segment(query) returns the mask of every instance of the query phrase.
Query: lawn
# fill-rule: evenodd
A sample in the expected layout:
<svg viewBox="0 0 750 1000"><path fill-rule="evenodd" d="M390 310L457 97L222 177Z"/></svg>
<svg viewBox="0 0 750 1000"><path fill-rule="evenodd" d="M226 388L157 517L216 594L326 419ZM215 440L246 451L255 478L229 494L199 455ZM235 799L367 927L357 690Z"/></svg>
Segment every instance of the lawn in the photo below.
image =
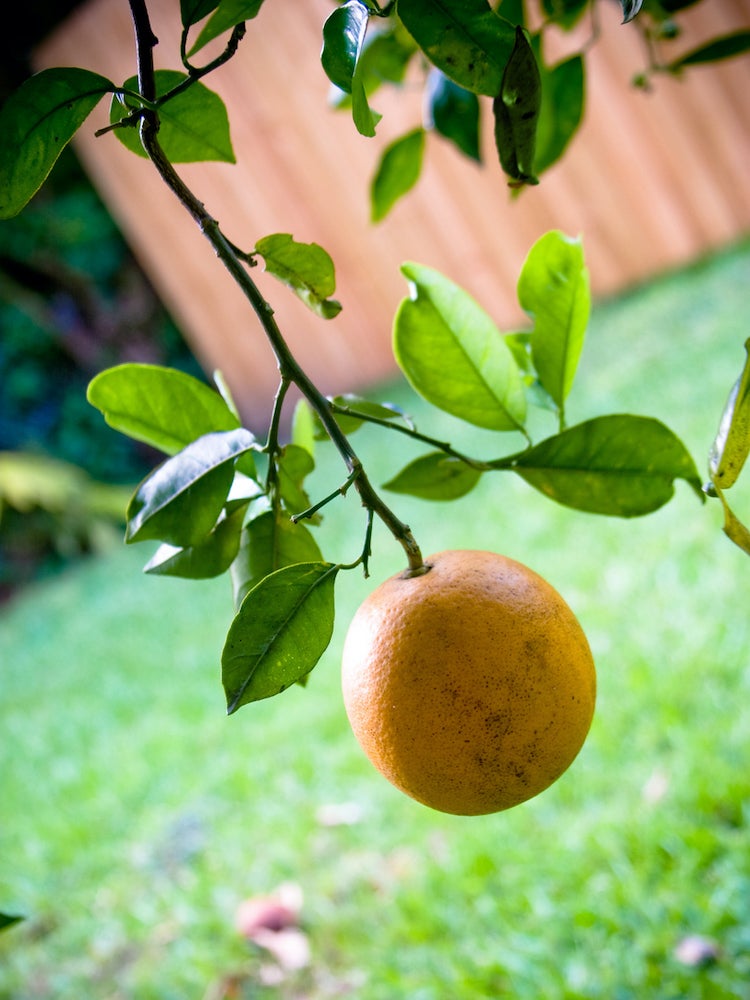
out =
<svg viewBox="0 0 750 1000"><path fill-rule="evenodd" d="M543 795L509 812L471 819L435 814L392 789L365 760L348 729L338 689L338 662L348 619L370 588L401 565L400 550L378 529L370 581L351 573L338 589L335 639L308 683L226 718L217 664L232 610L226 580L197 584L141 576L149 547L121 548L27 591L4 610L1 620L0 909L28 918L0 936L0 999L150 1000L355 997L359 1000L442 1000L446 998L719 1000L750 997L750 629L747 558L722 535L718 501L702 504L682 482L666 508L636 521L609 520L556 507L507 472L485 477L473 493L449 506L394 498L426 553L452 547L496 549L521 560L548 578L573 606L589 636L600 676L597 712L589 739L573 767ZM744 358L750 247L746 244L596 307L569 414L571 421L607 411L637 412L660 418L681 434L702 470L724 401ZM238 903L285 885L302 894L300 925L310 948L310 962L297 971L241 937L233 924ZM498 454L512 447L430 413L399 383L373 393L404 404L422 428L476 454ZM362 546L362 512L351 497L327 508L321 536L327 558L354 559ZM404 438L360 431L353 440L377 484L420 451ZM334 456L322 448L311 492L322 497L344 478ZM748 516L750 486L741 480L739 510Z"/></svg>

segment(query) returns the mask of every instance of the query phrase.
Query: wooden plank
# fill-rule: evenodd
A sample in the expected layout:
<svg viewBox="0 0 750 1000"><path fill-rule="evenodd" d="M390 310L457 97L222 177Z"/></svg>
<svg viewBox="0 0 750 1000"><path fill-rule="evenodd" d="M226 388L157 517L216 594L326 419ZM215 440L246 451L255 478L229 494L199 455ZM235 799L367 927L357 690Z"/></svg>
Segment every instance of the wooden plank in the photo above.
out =
<svg viewBox="0 0 750 1000"><path fill-rule="evenodd" d="M422 121L418 91L382 92L373 103L385 115L374 140L358 136L347 114L325 110L329 87L319 63L321 25L330 11L329 0L269 0L249 29L238 56L209 80L227 103L238 164L189 164L179 170L232 240L247 249L268 232L284 232L325 246L336 263L342 315L326 324L268 276L258 276L284 333L302 364L326 393L352 391L391 376L395 370L390 347L391 316L407 289L398 268L407 259L438 268L469 290L506 330L525 322L514 296L518 272L533 240L552 227L583 236L595 294L608 295L693 259L750 231L750 101L750 58L692 70L680 81L659 77L649 95L628 86L643 65L644 53L635 30L620 27L618 4L601 4L601 37L588 59L589 96L584 127L562 162L545 175L540 186L512 199L494 159L488 107L483 122L484 167L470 163L436 137L429 137L423 181L379 226L368 222L368 185L380 152L390 140ZM102 106L81 134L76 147L92 178L207 372L222 368L250 426L264 425L277 381L276 365L257 321L195 227L146 162L127 153L112 135L95 140L93 130L107 119ZM125 0L89 0L36 54L37 66L83 65L119 81L134 70L132 30ZM681 51L719 30L731 31L750 22L750 0L718 1L692 10ZM151 0L159 67L176 68L179 39L173 0ZM560 36L560 52L571 40Z"/></svg>

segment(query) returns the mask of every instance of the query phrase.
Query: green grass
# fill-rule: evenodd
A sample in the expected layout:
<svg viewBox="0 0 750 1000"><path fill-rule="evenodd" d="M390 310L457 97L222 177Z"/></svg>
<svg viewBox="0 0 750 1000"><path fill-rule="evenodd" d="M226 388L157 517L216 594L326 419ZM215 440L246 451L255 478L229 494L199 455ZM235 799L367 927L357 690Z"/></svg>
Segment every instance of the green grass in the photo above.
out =
<svg viewBox="0 0 750 1000"><path fill-rule="evenodd" d="M348 730L338 690L338 660L348 619L370 588L401 565L400 551L377 529L371 581L351 573L338 589L335 639L307 686L225 717L217 663L231 612L227 581L198 584L140 576L150 548L123 549L25 593L1 618L0 909L29 918L0 936L0 997L164 1000L213 997L426 1000L449 998L696 1000L750 997L750 632L747 558L723 536L717 501L702 505L683 483L668 506L643 520L613 521L557 508L509 474L498 474L450 506L395 498L426 553L449 547L493 548L522 560L547 577L573 606L589 635L599 673L598 709L590 737L574 766L544 795L504 814L468 819L435 814L392 789L366 762ZM743 361L750 248L745 245L596 308L571 405L571 421L606 411L635 411L661 418L682 436L702 468L727 392ZM238 902L293 881L305 893L301 919L312 948L311 965L272 986L262 984L269 957L240 939L232 923ZM428 411L398 383L377 393L405 404L423 428L480 455L513 448ZM321 533L329 559L354 559L362 543L362 512L352 498L328 509ZM353 439L378 483L420 450L404 439L362 431ZM698 968L681 964L673 949L689 933L715 940L719 959ZM312 493L322 495L344 476L332 455L322 451ZM319 812L327 804L354 804L361 820L350 825L326 826ZM228 974L239 976L235 995L219 988Z"/></svg>

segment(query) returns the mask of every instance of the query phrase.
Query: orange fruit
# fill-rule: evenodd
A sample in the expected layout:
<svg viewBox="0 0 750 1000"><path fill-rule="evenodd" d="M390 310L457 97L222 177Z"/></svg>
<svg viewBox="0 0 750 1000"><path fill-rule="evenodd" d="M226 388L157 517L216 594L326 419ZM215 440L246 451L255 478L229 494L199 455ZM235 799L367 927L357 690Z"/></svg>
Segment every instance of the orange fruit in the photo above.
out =
<svg viewBox="0 0 750 1000"><path fill-rule="evenodd" d="M592 722L596 689L595 666L585 634L569 606L548 582L520 562L487 551L444 551L425 560L430 570L420 576L395 575L379 586L361 605L349 626L343 650L342 685L345 708L355 736L376 768L398 788L423 804L451 814L478 815L507 809L539 794L563 774L580 751Z"/></svg>

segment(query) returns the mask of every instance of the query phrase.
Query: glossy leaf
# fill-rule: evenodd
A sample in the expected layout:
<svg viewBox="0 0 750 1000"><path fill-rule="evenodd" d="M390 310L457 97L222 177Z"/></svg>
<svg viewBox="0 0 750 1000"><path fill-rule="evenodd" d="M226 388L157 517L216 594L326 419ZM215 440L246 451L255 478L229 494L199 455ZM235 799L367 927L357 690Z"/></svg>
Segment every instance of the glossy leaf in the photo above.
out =
<svg viewBox="0 0 750 1000"><path fill-rule="evenodd" d="M620 0L623 13L623 23L627 23L633 19L641 9L644 0Z"/></svg>
<svg viewBox="0 0 750 1000"><path fill-rule="evenodd" d="M438 70L434 69L429 74L426 87L425 96L430 126L456 146L463 154L476 161L480 161L480 119L479 102L476 95L457 84Z"/></svg>
<svg viewBox="0 0 750 1000"><path fill-rule="evenodd" d="M750 338L745 342L746 358L743 370L733 386L723 411L718 432L710 450L709 461L709 469L714 485L726 490L733 486L739 476L750 453Z"/></svg>
<svg viewBox="0 0 750 1000"><path fill-rule="evenodd" d="M181 548L166 544L162 544L144 568L144 572L154 575L163 575L194 579L204 579L219 576L230 568L239 551L242 528L247 502L233 510L230 515L219 519L215 526L204 539L192 546Z"/></svg>
<svg viewBox="0 0 750 1000"><path fill-rule="evenodd" d="M470 492L477 484L481 476L481 472L458 459L438 451L420 457L409 464L392 479L384 484L384 488L397 493L406 494L434 501L448 501L457 499Z"/></svg>
<svg viewBox="0 0 750 1000"><path fill-rule="evenodd" d="M575 55L552 67L546 67L541 56L538 36L532 42L537 58L540 75L542 99L536 132L536 143L534 167L538 176L559 160L582 122L585 102L585 74L583 57Z"/></svg>
<svg viewBox="0 0 750 1000"><path fill-rule="evenodd" d="M102 97L115 89L114 84L99 74L76 68L55 68L42 71L30 77L6 99L0 111L0 218L6 219L17 215L41 187L62 151Z"/></svg>
<svg viewBox="0 0 750 1000"><path fill-rule="evenodd" d="M474 93L494 96L499 92L505 67L514 45L515 31L513 25L495 13L485 0L398 0L398 16L419 46L435 66L461 86Z"/></svg>
<svg viewBox="0 0 750 1000"><path fill-rule="evenodd" d="M584 511L612 516L633 517L650 513L665 504L673 495L675 478L685 479L702 500L701 484L694 462L680 440L662 423L652 418L628 415L610 415L593 419L571 427L525 451L494 463L497 468L510 468L532 486L556 502Z"/></svg>
<svg viewBox="0 0 750 1000"><path fill-rule="evenodd" d="M520 305L534 320L531 344L533 363L542 386L554 401L561 412L573 382L582 349L590 311L589 281L581 243L557 231L550 231L540 238L531 249L522 268L518 283L518 297Z"/></svg>
<svg viewBox="0 0 750 1000"><path fill-rule="evenodd" d="M242 532L240 548L231 570L235 607L239 607L247 593L264 578L277 570L293 564L323 562L321 552L312 534L306 526L300 523L295 524L285 514L268 509L247 522Z"/></svg>
<svg viewBox="0 0 750 1000"><path fill-rule="evenodd" d="M423 128L417 128L395 140L386 147L376 171L371 188L371 218L373 222L381 221L391 210L396 202L412 188L418 180L421 172L424 152L425 134Z"/></svg>
<svg viewBox="0 0 750 1000"><path fill-rule="evenodd" d="M128 507L126 541L131 542L156 539L178 547L194 546L204 540L216 523L232 486L236 458L255 446L255 439L249 431L241 428L236 430L206 434L160 465L140 484Z"/></svg>
<svg viewBox="0 0 750 1000"><path fill-rule="evenodd" d="M193 82L187 89L160 105L159 112L160 126L158 138L165 155L172 163L206 161L236 162L231 143L228 118L226 108L220 97L200 82ZM186 74L171 70L157 70L155 76L157 97L162 97L187 79ZM124 127L115 129L115 134L125 147L140 156L146 157L137 127ZM137 104L134 98L121 98L115 97L110 108L110 119L113 124L125 118ZM123 86L130 91L138 91L137 77L130 77Z"/></svg>
<svg viewBox="0 0 750 1000"><path fill-rule="evenodd" d="M410 283L411 297L402 301L395 316L393 346L396 360L412 386L427 400L442 409L475 425L495 430L521 430L525 421L526 403L521 376L512 354L493 321L469 294L433 269L407 262L400 269Z"/></svg>
<svg viewBox="0 0 750 1000"><path fill-rule="evenodd" d="M233 29L236 25L255 18L260 10L264 0L223 0L218 4L209 0L211 8L216 8L215 12L202 29L190 51L191 56L215 38ZM196 18L189 23L194 23L201 18Z"/></svg>
<svg viewBox="0 0 750 1000"><path fill-rule="evenodd" d="M90 382L87 391L87 400L102 413L107 424L121 432L171 455L176 453L200 436L210 432L234 430L240 426L239 419L219 394L194 377L174 369L150 364L126 363L103 371Z"/></svg>
<svg viewBox="0 0 750 1000"><path fill-rule="evenodd" d="M335 290L335 269L330 255L316 243L302 243L295 241L291 235L281 233L264 237L256 243L255 252L263 258L266 270L293 290L298 297L315 313L325 319L334 318L341 310L341 303L330 298Z"/></svg>
<svg viewBox="0 0 750 1000"><path fill-rule="evenodd" d="M365 40L370 14L366 5L358 0L349 0L329 14L323 27L323 42L321 54L321 63L328 78L337 88L351 95L354 76Z"/></svg>
<svg viewBox="0 0 750 1000"><path fill-rule="evenodd" d="M245 597L230 627L222 655L222 678L229 714L250 702L274 696L305 677L314 667L331 640L334 622L334 584L338 567L324 561L287 566L262 579Z"/></svg>
<svg viewBox="0 0 750 1000"><path fill-rule="evenodd" d="M704 64L719 61L739 55L750 51L750 31L744 30L719 37L704 45L692 50L669 64L668 69L674 72L687 66Z"/></svg>
<svg viewBox="0 0 750 1000"><path fill-rule="evenodd" d="M517 27L514 47L504 71L499 92L493 101L494 133L499 160L513 187L538 184L535 163L536 145L536 131L541 108L541 79L536 57L524 30Z"/></svg>

